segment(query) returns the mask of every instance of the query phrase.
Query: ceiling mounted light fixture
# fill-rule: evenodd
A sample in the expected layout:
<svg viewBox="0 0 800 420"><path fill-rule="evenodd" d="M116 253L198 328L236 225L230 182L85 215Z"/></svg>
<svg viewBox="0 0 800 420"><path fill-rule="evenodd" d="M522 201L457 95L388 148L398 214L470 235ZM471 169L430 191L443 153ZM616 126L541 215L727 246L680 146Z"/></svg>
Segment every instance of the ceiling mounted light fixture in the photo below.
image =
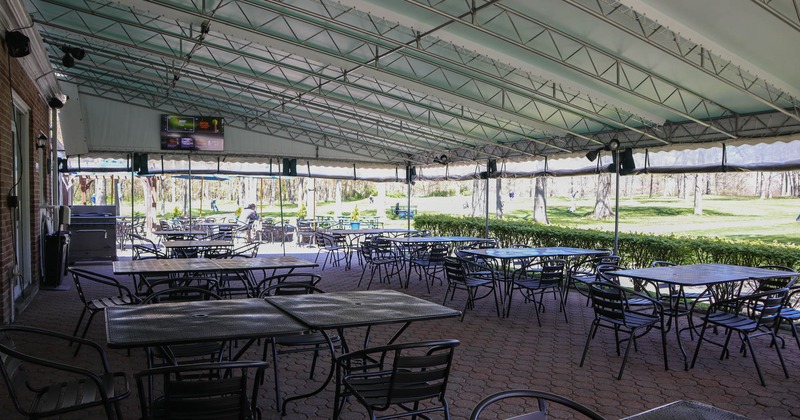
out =
<svg viewBox="0 0 800 420"><path fill-rule="evenodd" d="M61 49L65 54L62 59L62 63L65 67L70 68L75 65L75 60L82 60L85 56L85 49L75 47L63 46Z"/></svg>
<svg viewBox="0 0 800 420"><path fill-rule="evenodd" d="M441 156L433 158L433 160L436 164L437 163L444 165L448 165L450 162L449 158L447 155L443 154Z"/></svg>
<svg viewBox="0 0 800 420"><path fill-rule="evenodd" d="M48 106L53 109L59 109L63 107L64 106L64 102L60 99L56 97L51 97L48 102Z"/></svg>
<svg viewBox="0 0 800 420"><path fill-rule="evenodd" d="M620 149L621 143L617 138L612 138L607 145L598 148L594 150L587 152L585 156L590 161L595 161L601 151L616 151Z"/></svg>

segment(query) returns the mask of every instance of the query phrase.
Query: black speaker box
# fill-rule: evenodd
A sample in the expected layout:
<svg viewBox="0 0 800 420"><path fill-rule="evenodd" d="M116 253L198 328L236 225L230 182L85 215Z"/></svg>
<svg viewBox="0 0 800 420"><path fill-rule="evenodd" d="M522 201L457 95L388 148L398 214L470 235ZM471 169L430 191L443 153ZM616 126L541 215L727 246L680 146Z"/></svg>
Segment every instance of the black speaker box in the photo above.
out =
<svg viewBox="0 0 800 420"><path fill-rule="evenodd" d="M18 58L20 57L24 57L30 54L30 39L22 33L18 31L6 31L6 43L10 56Z"/></svg>
<svg viewBox="0 0 800 420"><path fill-rule="evenodd" d="M145 153L134 153L133 160L133 170L140 175L145 175L149 173L148 166L148 155Z"/></svg>
<svg viewBox="0 0 800 420"><path fill-rule="evenodd" d="M283 158L282 173L285 176L297 176L297 171L296 166L297 160L295 159Z"/></svg>
<svg viewBox="0 0 800 420"><path fill-rule="evenodd" d="M489 176L491 176L497 173L497 163L496 159L489 159L487 165L487 172Z"/></svg>
<svg viewBox="0 0 800 420"><path fill-rule="evenodd" d="M406 169L406 183L415 183L417 176L416 167L414 166L407 166Z"/></svg>
<svg viewBox="0 0 800 420"><path fill-rule="evenodd" d="M619 171L620 175L626 175L631 173L635 170L636 166L633 157L633 150L629 148L619 151L619 161L617 158L617 154L612 152L613 163L607 167L607 171L611 173L616 173L616 166L619 165Z"/></svg>

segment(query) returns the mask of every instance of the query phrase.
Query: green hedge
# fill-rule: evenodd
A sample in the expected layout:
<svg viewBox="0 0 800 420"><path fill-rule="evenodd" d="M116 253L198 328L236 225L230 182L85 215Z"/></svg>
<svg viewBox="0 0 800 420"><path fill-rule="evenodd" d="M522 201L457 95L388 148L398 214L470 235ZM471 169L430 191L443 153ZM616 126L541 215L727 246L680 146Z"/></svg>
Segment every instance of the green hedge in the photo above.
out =
<svg viewBox="0 0 800 420"><path fill-rule="evenodd" d="M626 266L635 267L645 267L655 260L671 261L680 264L707 263L722 263L748 266L771 265L781 265L796 268L800 266L800 247L780 244L770 244L758 241L737 241L721 239L699 238L692 238L646 234L619 233L619 252ZM489 236L500 240L504 246L521 243L535 247L558 246L565 246L592 249L613 248L613 232L585 229L578 229L546 225L530 222L489 219ZM485 219L481 218L418 214L414 221L416 230L430 230L434 235L451 235L484 237Z"/></svg>

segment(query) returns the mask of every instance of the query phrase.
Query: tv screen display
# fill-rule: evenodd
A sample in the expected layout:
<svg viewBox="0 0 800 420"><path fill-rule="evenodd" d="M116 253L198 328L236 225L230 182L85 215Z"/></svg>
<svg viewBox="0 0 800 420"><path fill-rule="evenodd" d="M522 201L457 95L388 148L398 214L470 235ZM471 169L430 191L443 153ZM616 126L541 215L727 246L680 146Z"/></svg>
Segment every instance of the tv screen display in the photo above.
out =
<svg viewBox="0 0 800 420"><path fill-rule="evenodd" d="M223 117L194 116L163 114L161 118L161 150L223 151L224 143L224 121Z"/></svg>

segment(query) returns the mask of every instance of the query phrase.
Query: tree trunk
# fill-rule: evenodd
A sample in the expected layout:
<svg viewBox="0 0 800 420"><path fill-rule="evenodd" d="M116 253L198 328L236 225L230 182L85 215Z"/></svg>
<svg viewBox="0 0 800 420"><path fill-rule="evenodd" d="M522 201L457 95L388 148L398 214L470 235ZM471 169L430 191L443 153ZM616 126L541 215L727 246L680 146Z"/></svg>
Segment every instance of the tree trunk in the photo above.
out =
<svg viewBox="0 0 800 420"><path fill-rule="evenodd" d="M699 174L694 175L695 180L694 197L694 215L703 215L702 192L702 180Z"/></svg>
<svg viewBox="0 0 800 420"><path fill-rule="evenodd" d="M486 197L486 192L487 182L482 179L475 179L473 181L472 204L471 202L470 216L475 217L484 216L485 211Z"/></svg>
<svg viewBox="0 0 800 420"><path fill-rule="evenodd" d="M335 209L335 216L341 216L343 211L342 206L342 180L336 180L335 201L336 204Z"/></svg>
<svg viewBox="0 0 800 420"><path fill-rule="evenodd" d="M547 179L543 177L537 177L535 181L534 206L533 211L533 220L538 223L549 224L547 216L547 205L546 201Z"/></svg>
<svg viewBox="0 0 800 420"><path fill-rule="evenodd" d="M376 215L382 219L386 216L386 183L380 182L376 184L377 189L376 210Z"/></svg>
<svg viewBox="0 0 800 420"><path fill-rule="evenodd" d="M598 174L598 182L595 206L594 212L592 217L595 219L603 219L608 218L614 215L611 205L610 199L611 181L612 176L608 173Z"/></svg>
<svg viewBox="0 0 800 420"><path fill-rule="evenodd" d="M153 177L145 177L141 178L140 177L143 188L145 203L145 226L149 227L149 230L153 230L156 226L155 225L155 217L156 203L155 198L153 194L153 190L152 185Z"/></svg>
<svg viewBox="0 0 800 420"><path fill-rule="evenodd" d="M496 217L502 220L504 213L504 206L502 189L502 178L496 178L496 190L495 194L496 200Z"/></svg>
<svg viewBox="0 0 800 420"><path fill-rule="evenodd" d="M95 183L95 195L96 199L95 204L98 205L106 205L107 203L106 181L104 177L100 176L97 179Z"/></svg>

